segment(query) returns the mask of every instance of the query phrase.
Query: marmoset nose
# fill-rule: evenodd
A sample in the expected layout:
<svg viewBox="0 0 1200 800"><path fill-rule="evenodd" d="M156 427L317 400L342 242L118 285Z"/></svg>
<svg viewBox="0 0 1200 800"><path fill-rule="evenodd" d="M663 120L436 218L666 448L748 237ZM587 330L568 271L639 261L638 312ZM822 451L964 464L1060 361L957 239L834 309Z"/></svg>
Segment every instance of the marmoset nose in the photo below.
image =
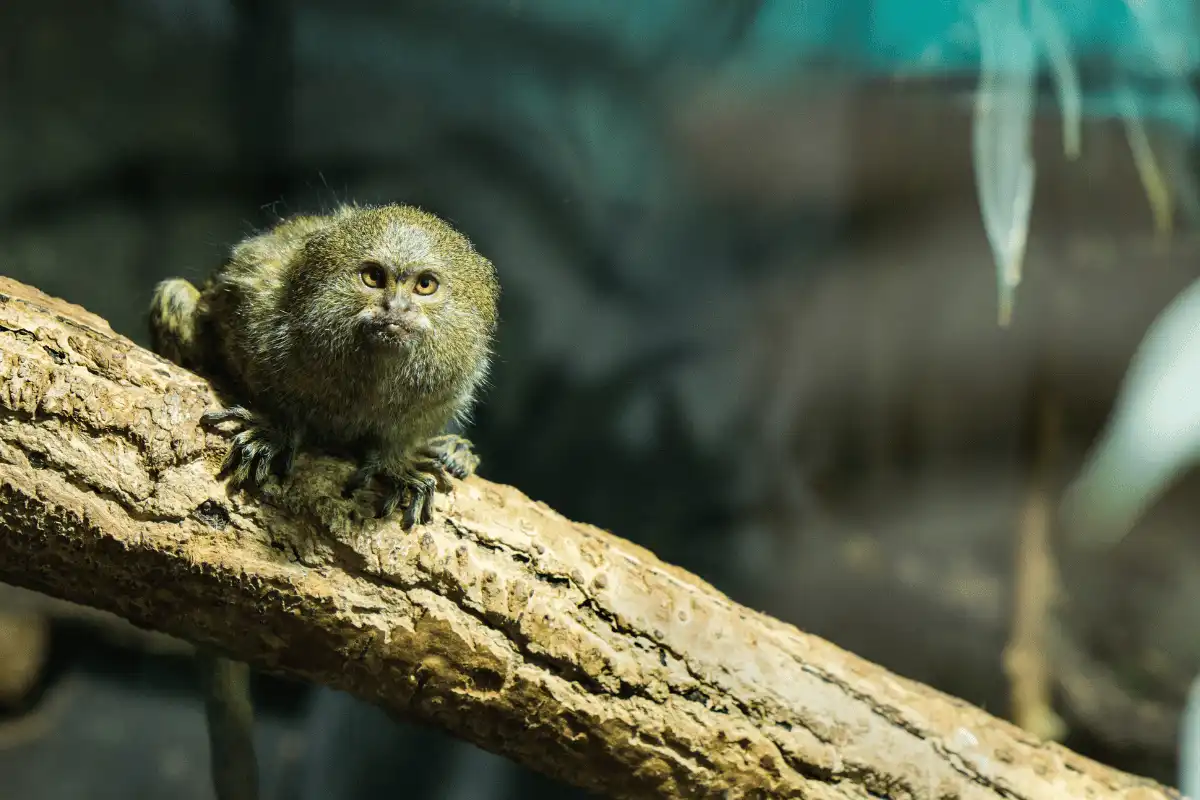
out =
<svg viewBox="0 0 1200 800"><path fill-rule="evenodd" d="M391 295L386 296L383 302L383 307L386 312L393 315L401 314L411 311L414 307L410 298L401 292L397 292Z"/></svg>
<svg viewBox="0 0 1200 800"><path fill-rule="evenodd" d="M385 300L383 307L383 313L380 318L380 322L392 330L402 329L407 330L414 330L420 325L420 311L409 299L400 297L393 297Z"/></svg>

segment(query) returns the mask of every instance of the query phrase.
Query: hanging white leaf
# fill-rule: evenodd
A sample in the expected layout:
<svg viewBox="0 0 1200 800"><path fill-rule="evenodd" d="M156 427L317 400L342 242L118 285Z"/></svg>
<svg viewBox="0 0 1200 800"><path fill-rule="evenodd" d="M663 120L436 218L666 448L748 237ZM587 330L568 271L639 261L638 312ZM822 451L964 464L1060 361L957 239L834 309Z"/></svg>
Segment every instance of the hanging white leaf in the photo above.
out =
<svg viewBox="0 0 1200 800"><path fill-rule="evenodd" d="M1018 0L1000 0L996 2L982 2L974 9L980 44L980 79L976 94L973 134L973 157L979 201L987 236L996 266L1000 325L1007 325L1011 319L1016 289L1020 282L1032 204L1035 174L1031 148L1032 123L1035 92L1036 50L1032 35L1021 19Z"/></svg>
<svg viewBox="0 0 1200 800"><path fill-rule="evenodd" d="M1030 0L1030 19L1032 28L1041 44L1051 68L1063 119L1063 144L1065 155L1074 161L1079 155L1081 150L1082 94L1079 76L1072 58L1069 39L1056 14L1044 0Z"/></svg>

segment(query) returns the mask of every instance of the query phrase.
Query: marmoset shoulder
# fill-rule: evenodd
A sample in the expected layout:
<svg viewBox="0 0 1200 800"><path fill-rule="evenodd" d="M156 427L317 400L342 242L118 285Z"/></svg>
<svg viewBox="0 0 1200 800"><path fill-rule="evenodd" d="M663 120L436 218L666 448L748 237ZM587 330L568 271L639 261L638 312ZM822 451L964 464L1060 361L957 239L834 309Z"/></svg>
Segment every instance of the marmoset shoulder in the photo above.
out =
<svg viewBox="0 0 1200 800"><path fill-rule="evenodd" d="M179 277L162 282L155 290L149 317L155 352L226 387L239 404L205 416L208 424L237 420L243 429L235 436L222 472L238 484L261 485L271 472L288 475L298 447L310 445L352 455L360 466L347 483L346 496L375 479L387 486L380 512L383 517L404 506L404 527L430 521L434 491L449 489L448 474L465 479L479 463L467 439L444 433L451 421L465 421L487 376L498 311L499 281L492 263L478 253L466 237L437 216L407 205L344 206L328 215L293 217L236 245L225 263L198 288Z"/></svg>

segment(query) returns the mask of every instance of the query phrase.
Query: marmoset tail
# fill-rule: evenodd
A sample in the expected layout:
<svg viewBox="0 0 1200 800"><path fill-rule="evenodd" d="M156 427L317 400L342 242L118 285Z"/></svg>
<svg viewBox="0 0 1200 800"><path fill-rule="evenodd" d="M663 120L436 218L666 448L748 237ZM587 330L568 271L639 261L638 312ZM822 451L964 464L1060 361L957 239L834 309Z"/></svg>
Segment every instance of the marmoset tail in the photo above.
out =
<svg viewBox="0 0 1200 800"><path fill-rule="evenodd" d="M448 474L465 479L479 463L468 440L444 433L451 420L464 421L488 372L492 338L496 327L499 284L494 266L461 234L436 216L410 206L390 205L379 207L344 206L328 216L296 216L235 246L228 261L198 288L182 279L166 280L155 289L150 316L153 345L157 353L228 388L239 404L205 416L208 424L235 421L241 424L221 473L239 484L261 485L272 471L286 476L302 443L351 454L360 466L347 483L346 496L375 479L387 487L379 514L386 516L402 505L404 527L430 521L434 492L449 489Z"/></svg>

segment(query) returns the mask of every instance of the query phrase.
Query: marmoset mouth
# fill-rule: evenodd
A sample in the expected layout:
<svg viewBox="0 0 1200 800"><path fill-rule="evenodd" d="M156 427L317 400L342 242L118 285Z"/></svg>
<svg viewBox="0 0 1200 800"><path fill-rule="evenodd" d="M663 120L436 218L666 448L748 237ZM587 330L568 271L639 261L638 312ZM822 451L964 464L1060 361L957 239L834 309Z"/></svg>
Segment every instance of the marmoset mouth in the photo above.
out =
<svg viewBox="0 0 1200 800"><path fill-rule="evenodd" d="M415 339L420 333L419 327L394 318L377 320L367 328L371 338L383 344L392 345L403 345Z"/></svg>

